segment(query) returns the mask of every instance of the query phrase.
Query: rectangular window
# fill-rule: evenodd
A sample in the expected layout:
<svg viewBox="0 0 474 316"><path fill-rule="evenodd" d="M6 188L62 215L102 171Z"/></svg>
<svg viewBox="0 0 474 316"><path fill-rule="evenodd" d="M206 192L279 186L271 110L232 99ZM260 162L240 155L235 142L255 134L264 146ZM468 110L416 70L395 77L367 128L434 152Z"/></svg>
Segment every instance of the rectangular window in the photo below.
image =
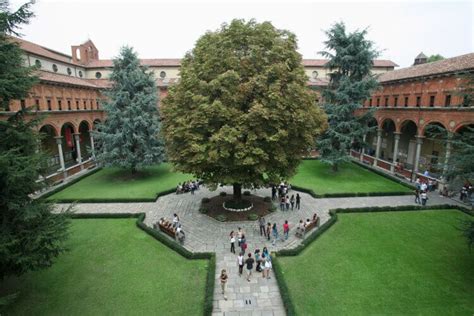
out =
<svg viewBox="0 0 474 316"><path fill-rule="evenodd" d="M370 97L369 102L369 107L372 107L372 100Z"/></svg>
<svg viewBox="0 0 474 316"><path fill-rule="evenodd" d="M387 98L385 98L385 107L388 107L389 105L389 99Z"/></svg>
<svg viewBox="0 0 474 316"><path fill-rule="evenodd" d="M52 110L51 105L51 101L49 98L47 101L47 107L48 111L51 111Z"/></svg>
<svg viewBox="0 0 474 316"><path fill-rule="evenodd" d="M21 106L21 110L22 108L24 110L26 107L26 102L23 98L20 102Z"/></svg>
<svg viewBox="0 0 474 316"><path fill-rule="evenodd" d="M79 110L80 109L79 106L79 102L80 101L76 100L76 109Z"/></svg>
<svg viewBox="0 0 474 316"><path fill-rule="evenodd" d="M398 97L395 97L394 100L394 107L397 107L398 105Z"/></svg>
<svg viewBox="0 0 474 316"><path fill-rule="evenodd" d="M39 111L40 105L40 100L39 99L35 99L35 103L36 111Z"/></svg>
<svg viewBox="0 0 474 316"><path fill-rule="evenodd" d="M446 95L445 100L445 107L449 107L451 104L451 95Z"/></svg>
<svg viewBox="0 0 474 316"><path fill-rule="evenodd" d="M71 100L67 100L67 104L69 112L71 109Z"/></svg>
<svg viewBox="0 0 474 316"><path fill-rule="evenodd" d="M420 107L421 102L421 98L422 97L418 96L416 98L416 107Z"/></svg>
<svg viewBox="0 0 474 316"><path fill-rule="evenodd" d="M376 106L379 107L380 105L380 98L377 98L377 102Z"/></svg>
<svg viewBox="0 0 474 316"><path fill-rule="evenodd" d="M430 107L434 107L435 100L435 96L433 95L431 96L430 97L430 101L429 105Z"/></svg>
<svg viewBox="0 0 474 316"><path fill-rule="evenodd" d="M407 97L405 97L404 102L404 107L408 107L408 102L409 98Z"/></svg>
<svg viewBox="0 0 474 316"><path fill-rule="evenodd" d="M87 103L85 99L83 102L83 109L86 110L87 108Z"/></svg>
<svg viewBox="0 0 474 316"><path fill-rule="evenodd" d="M93 110L94 108L93 100L91 98L90 103L90 109Z"/></svg>
<svg viewBox="0 0 474 316"><path fill-rule="evenodd" d="M60 100L58 100L58 109L61 110L62 110L62 101Z"/></svg>
<svg viewBox="0 0 474 316"><path fill-rule="evenodd" d="M100 101L98 98L96 101L96 107L99 111L100 107ZM317 99L318 104L319 103L319 99Z"/></svg>

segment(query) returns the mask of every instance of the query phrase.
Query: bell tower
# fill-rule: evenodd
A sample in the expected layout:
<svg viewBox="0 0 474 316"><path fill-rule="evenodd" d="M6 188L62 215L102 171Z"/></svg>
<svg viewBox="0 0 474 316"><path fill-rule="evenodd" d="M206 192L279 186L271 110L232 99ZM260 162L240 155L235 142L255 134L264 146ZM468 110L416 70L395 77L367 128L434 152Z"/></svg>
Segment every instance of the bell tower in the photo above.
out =
<svg viewBox="0 0 474 316"><path fill-rule="evenodd" d="M80 45L71 46L73 63L74 62L79 63L85 65L89 63L94 60L98 60L99 58L99 51L91 40L87 40L87 41Z"/></svg>

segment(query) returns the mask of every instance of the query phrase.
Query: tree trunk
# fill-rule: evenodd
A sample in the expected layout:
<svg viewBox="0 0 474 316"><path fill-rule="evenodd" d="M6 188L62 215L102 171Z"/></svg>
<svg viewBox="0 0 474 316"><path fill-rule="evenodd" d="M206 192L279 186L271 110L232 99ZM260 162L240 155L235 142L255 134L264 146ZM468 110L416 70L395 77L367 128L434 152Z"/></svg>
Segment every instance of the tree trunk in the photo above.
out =
<svg viewBox="0 0 474 316"><path fill-rule="evenodd" d="M233 195L235 200L237 200L241 199L242 195L242 188L241 184L237 183L234 183L233 186Z"/></svg>

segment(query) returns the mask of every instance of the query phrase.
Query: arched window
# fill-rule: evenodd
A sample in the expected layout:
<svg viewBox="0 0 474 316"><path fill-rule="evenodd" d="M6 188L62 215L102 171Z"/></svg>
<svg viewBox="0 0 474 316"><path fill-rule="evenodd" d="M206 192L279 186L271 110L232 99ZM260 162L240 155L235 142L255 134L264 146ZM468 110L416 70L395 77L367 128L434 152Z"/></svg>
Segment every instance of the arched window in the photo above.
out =
<svg viewBox="0 0 474 316"><path fill-rule="evenodd" d="M70 69L68 66L67 71L68 75L71 75L72 73L71 67Z"/></svg>
<svg viewBox="0 0 474 316"><path fill-rule="evenodd" d="M53 71L56 72L58 71L58 66L55 64L53 64L52 67Z"/></svg>
<svg viewBox="0 0 474 316"><path fill-rule="evenodd" d="M80 71L78 72L79 76L80 77L81 77L82 79L83 75L82 71Z"/></svg>
<svg viewBox="0 0 474 316"><path fill-rule="evenodd" d="M95 75L96 78L99 79L103 76L102 75L101 72L96 72Z"/></svg>
<svg viewBox="0 0 474 316"><path fill-rule="evenodd" d="M160 74L160 78L164 79L166 76L166 72L165 71L161 71Z"/></svg>
<svg viewBox="0 0 474 316"><path fill-rule="evenodd" d="M36 59L35 61L35 65L37 68L41 68L42 65L40 60Z"/></svg>

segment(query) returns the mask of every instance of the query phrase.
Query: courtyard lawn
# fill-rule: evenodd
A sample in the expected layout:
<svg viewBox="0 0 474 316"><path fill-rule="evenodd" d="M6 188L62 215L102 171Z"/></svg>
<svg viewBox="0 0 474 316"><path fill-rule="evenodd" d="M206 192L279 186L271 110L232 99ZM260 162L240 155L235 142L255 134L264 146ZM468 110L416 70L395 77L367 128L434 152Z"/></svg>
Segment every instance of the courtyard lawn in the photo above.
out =
<svg viewBox="0 0 474 316"><path fill-rule="evenodd" d="M467 215L455 210L345 214L338 214L338 221L298 256L279 258L284 277L288 285L291 298L299 315L474 315L474 252L468 250L466 241L457 228L461 219L471 218Z"/></svg>
<svg viewBox="0 0 474 316"><path fill-rule="evenodd" d="M188 260L168 248L136 227L135 223L136 219L73 219L71 236L68 242L70 251L61 255L53 266L45 270L29 273L19 278L10 278L0 284L0 297L7 293L19 292L19 297L7 311L5 315L198 315L203 314L207 268L209 262L205 260Z"/></svg>
<svg viewBox="0 0 474 316"><path fill-rule="evenodd" d="M105 168L54 194L48 198L48 200L79 201L125 201L130 200L137 201L141 200L146 201L154 200L157 194L173 189L180 183L192 179L193 176L176 172L172 172L169 164L164 163L157 166L149 167L145 169L136 177L131 177L131 171L117 168Z"/></svg>
<svg viewBox="0 0 474 316"><path fill-rule="evenodd" d="M312 190L317 194L344 194L367 193L372 193L411 192L409 188L352 163L346 163L340 166L338 172L333 172L330 166L318 160L303 160L300 165L295 176L290 180L290 184Z"/></svg>

